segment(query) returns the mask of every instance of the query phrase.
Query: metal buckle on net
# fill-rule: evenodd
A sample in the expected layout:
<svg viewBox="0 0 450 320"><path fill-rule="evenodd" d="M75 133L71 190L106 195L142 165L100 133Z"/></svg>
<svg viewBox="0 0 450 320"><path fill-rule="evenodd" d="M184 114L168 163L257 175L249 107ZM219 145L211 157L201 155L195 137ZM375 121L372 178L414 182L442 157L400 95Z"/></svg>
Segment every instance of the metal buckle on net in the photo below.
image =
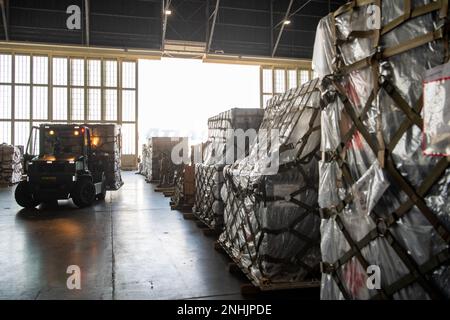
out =
<svg viewBox="0 0 450 320"><path fill-rule="evenodd" d="M335 213L331 210L327 208L319 208L319 214L321 219L327 220L331 218L331 217L335 215Z"/></svg>
<svg viewBox="0 0 450 320"><path fill-rule="evenodd" d="M320 262L320 269L321 273L330 274L332 274L335 270L334 265L326 262Z"/></svg>
<svg viewBox="0 0 450 320"><path fill-rule="evenodd" d="M378 234L382 237L384 237L386 234L388 230L388 226L385 220L383 219L378 219L376 223L376 227Z"/></svg>

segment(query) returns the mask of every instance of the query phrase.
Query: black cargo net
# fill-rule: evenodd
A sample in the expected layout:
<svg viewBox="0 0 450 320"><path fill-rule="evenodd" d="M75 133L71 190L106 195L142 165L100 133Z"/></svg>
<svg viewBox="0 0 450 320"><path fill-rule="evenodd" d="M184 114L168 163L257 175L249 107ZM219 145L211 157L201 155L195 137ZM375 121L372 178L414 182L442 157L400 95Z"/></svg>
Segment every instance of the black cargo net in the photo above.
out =
<svg viewBox="0 0 450 320"><path fill-rule="evenodd" d="M175 183L174 189L174 193L171 199L172 201L172 205L176 207L177 207L183 204L184 196L184 176L182 172L177 171L175 174L174 179Z"/></svg>
<svg viewBox="0 0 450 320"><path fill-rule="evenodd" d="M197 164L195 167L195 183L196 187L194 213L199 219L212 229L222 230L223 222L223 202L220 195L220 189L223 184L223 177L222 175L223 165L209 166L210 165Z"/></svg>
<svg viewBox="0 0 450 320"><path fill-rule="evenodd" d="M299 88L290 91L280 97L276 97L270 102L260 129L279 129L282 144L280 148L280 160L284 151L292 152L289 161L282 161L278 171L275 175L262 175L256 180L247 173L257 166L257 161L249 166L245 165L240 168L238 164L226 167L224 173L225 178L224 197L225 204L224 231L219 238L219 242L233 259L256 285L263 287L282 286L288 283L292 286L305 280L318 279L320 258L320 237L319 228L320 220L318 212L317 197L318 166L320 141L320 117L318 80L314 80ZM299 137L296 129L301 128L302 132ZM275 191L280 186L286 190Z"/></svg>
<svg viewBox="0 0 450 320"><path fill-rule="evenodd" d="M194 204L194 189L192 171L192 166L188 165L182 165L180 169L175 172L174 183L174 193L171 199L171 205L176 208L188 207L192 208Z"/></svg>
<svg viewBox="0 0 450 320"><path fill-rule="evenodd" d="M408 59L408 54L416 54L416 50L433 43L442 45L442 64L447 58L446 48L448 43L445 24L438 25L435 30L391 47L380 48L380 38L401 27L415 18L430 15L446 19L448 10L447 1L436 1L413 9L411 1L403 1L404 14L386 25L379 31L353 32L344 40L338 40L335 47L338 57L335 67L335 74L324 79L324 86L327 93L325 97L325 110L340 106L337 130L340 134L340 142L336 150L324 152L322 158L324 165L337 167L338 172L334 177L324 176L320 182L324 185L335 185L340 197L332 206L321 209L322 218L335 224L341 235L334 235L327 232L322 234L322 250L334 252L335 261L323 261L322 271L332 277L344 299L367 298L377 299L406 298L420 298L423 291L429 298L442 298L450 288L439 287L439 282L445 286L449 276L448 264L450 260L448 245L450 237L447 223L433 211L425 197L445 191L450 175L449 167L450 157L428 158L411 153L409 161L396 155L400 147L408 150L408 143L421 135L416 130L423 131L423 120L421 114L423 103L422 95L410 103L396 84L395 78L390 74L380 73L384 62L398 63L399 59ZM350 221L364 221L364 215L357 216L355 208L361 207L357 183L365 178L358 167L362 162L368 166L376 161L389 184L367 213L367 230L361 230L360 224L352 226ZM429 255L420 264L413 254L416 249L399 227L405 228L412 221L421 221L425 219L432 229L418 241L430 241ZM371 39L374 54L364 59L345 66L343 59L345 55L341 46L356 39ZM361 103L352 80L361 72L367 71L372 74L373 83L368 84L372 89L365 103ZM380 287L364 297L368 266L379 264L382 279ZM334 13L333 23L339 15L351 12L364 12L365 8L358 8L355 1ZM332 293L329 284L324 282L321 295L326 298ZM426 169L421 175L421 179L414 178L412 171L420 171L419 166ZM365 1L364 5L372 3L381 6L381 1ZM340 247L333 239L344 238ZM392 260L395 268L390 269L387 260ZM392 110L395 110L397 122L392 120ZM376 192L373 184L369 192L373 196ZM437 243L443 243L440 249L432 249ZM434 233L437 239L429 240ZM336 33L336 25L332 26Z"/></svg>

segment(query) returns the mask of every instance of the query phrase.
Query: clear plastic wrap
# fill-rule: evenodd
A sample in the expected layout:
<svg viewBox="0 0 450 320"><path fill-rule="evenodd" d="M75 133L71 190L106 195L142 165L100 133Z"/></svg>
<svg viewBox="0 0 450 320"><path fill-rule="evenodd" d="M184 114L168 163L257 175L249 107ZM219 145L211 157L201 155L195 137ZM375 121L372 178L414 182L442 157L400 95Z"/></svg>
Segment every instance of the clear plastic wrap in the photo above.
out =
<svg viewBox="0 0 450 320"><path fill-rule="evenodd" d="M245 109L233 108L208 119L208 133L209 137L203 152L203 163L195 164L195 183L196 187L195 204L192 210L197 217L212 229L222 230L223 220L224 204L220 192L224 182L223 175L223 170L226 164L234 161L247 155L249 143L243 145L239 144L236 136L239 132L244 133L248 130L254 130L255 134L260 125L264 115L264 109Z"/></svg>
<svg viewBox="0 0 450 320"><path fill-rule="evenodd" d="M173 148L181 143L188 145L188 137L151 137L143 150L144 173L149 181L159 181L159 183L166 186L170 185L174 185L174 181L175 171L182 169L182 164L175 164L172 160L172 152Z"/></svg>
<svg viewBox="0 0 450 320"><path fill-rule="evenodd" d="M325 105L322 114L322 161L320 165L319 203L323 217L321 227L322 278L321 299L424 299L450 297L449 243L450 213L448 202L448 190L450 183L449 159L425 156L422 149L422 85L426 70L440 65L446 60L444 19L449 9L441 3L426 0L406 1L393 1L381 0L381 31L367 29L368 10L366 5L359 7L356 3L335 15L334 22L327 17L319 24L335 30L336 36L323 40L330 42L322 46L335 46L337 68L323 79L322 90ZM379 267L381 283L373 288L367 285L369 266ZM410 15L413 11L421 14Z"/></svg>
<svg viewBox="0 0 450 320"><path fill-rule="evenodd" d="M293 89L269 102L260 131L272 132L277 131L280 140L275 143L268 135L259 137L258 143L252 146L248 157L237 161L224 169L225 184L221 191L225 203L224 230L219 238L219 242L232 258L246 273L254 284L264 289L291 288L319 279L320 274L319 265L320 260L319 239L320 218L317 209L317 184L319 170L318 166L320 139L320 93L317 78L297 89ZM261 155L260 150L266 150L279 156L277 172L266 173L269 159ZM269 143L272 148L266 148Z"/></svg>
<svg viewBox="0 0 450 320"><path fill-rule="evenodd" d="M450 156L450 63L428 70L424 80L424 105L423 112L424 124L423 147L424 153L428 155L443 156Z"/></svg>
<svg viewBox="0 0 450 320"><path fill-rule="evenodd" d="M183 165L182 168L175 173L175 180L174 193L171 199L171 207L179 209L187 209L191 208L194 204L195 196L195 184L194 179L195 175L194 173L196 168L192 165Z"/></svg>
<svg viewBox="0 0 450 320"><path fill-rule="evenodd" d="M23 169L22 163L23 157L23 152L21 148L4 143L0 145L0 185L12 185L17 183L21 181Z"/></svg>
<svg viewBox="0 0 450 320"><path fill-rule="evenodd" d="M117 190L124 184L121 175L121 128L119 125L111 124L88 124L89 128L92 130L91 135L97 139L98 143L92 146L93 156L93 164L103 163L105 169L106 187L109 190Z"/></svg>

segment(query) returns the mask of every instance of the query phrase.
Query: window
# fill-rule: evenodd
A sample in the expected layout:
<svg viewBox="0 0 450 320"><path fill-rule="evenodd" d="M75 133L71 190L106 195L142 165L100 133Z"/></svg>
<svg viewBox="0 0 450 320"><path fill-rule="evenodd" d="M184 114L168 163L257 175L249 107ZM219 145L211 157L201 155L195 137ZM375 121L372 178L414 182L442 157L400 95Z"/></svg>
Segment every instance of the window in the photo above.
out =
<svg viewBox="0 0 450 320"><path fill-rule="evenodd" d="M91 87L100 87L101 85L101 60L94 60L90 59L89 61L88 59L88 85Z"/></svg>
<svg viewBox="0 0 450 320"><path fill-rule="evenodd" d="M0 83L11 83L12 61L12 56L8 54L0 54Z"/></svg>
<svg viewBox="0 0 450 320"><path fill-rule="evenodd" d="M135 144L136 146L135 139L135 124L123 124L122 127L122 153L126 155L133 154L135 154Z"/></svg>
<svg viewBox="0 0 450 320"><path fill-rule="evenodd" d="M3 143L11 144L11 122L4 121L0 121L0 144Z"/></svg>
<svg viewBox="0 0 450 320"><path fill-rule="evenodd" d="M288 70L288 89L296 88L298 86L297 75L297 70Z"/></svg>
<svg viewBox="0 0 450 320"><path fill-rule="evenodd" d="M101 90L99 89L88 89L88 111L87 120L93 121L97 121L101 120Z"/></svg>
<svg viewBox="0 0 450 320"><path fill-rule="evenodd" d="M274 97L271 95L263 95L263 108L266 108L267 106L268 101Z"/></svg>
<svg viewBox="0 0 450 320"><path fill-rule="evenodd" d="M30 56L20 55L16 55L15 58L15 83L22 84L29 84L30 82Z"/></svg>
<svg viewBox="0 0 450 320"><path fill-rule="evenodd" d="M33 119L46 120L48 119L48 88L45 86L41 87L33 87Z"/></svg>
<svg viewBox="0 0 450 320"><path fill-rule="evenodd" d="M17 121L19 122L15 122L14 129L14 145L18 146L22 146L25 148L27 144L30 132L30 124L31 123L27 122Z"/></svg>
<svg viewBox="0 0 450 320"><path fill-rule="evenodd" d="M117 61L109 60L108 60L104 62L104 86L107 87L117 87Z"/></svg>
<svg viewBox="0 0 450 320"><path fill-rule="evenodd" d="M132 89L135 88L136 72L136 63L134 62L123 62L122 67L122 87L124 88L128 88Z"/></svg>
<svg viewBox="0 0 450 320"><path fill-rule="evenodd" d="M301 70L300 73L300 84L303 84L309 81L310 80L309 77L309 70Z"/></svg>
<svg viewBox="0 0 450 320"><path fill-rule="evenodd" d="M15 119L30 119L30 86L15 86L15 98L14 96Z"/></svg>
<svg viewBox="0 0 450 320"><path fill-rule="evenodd" d="M117 90L108 89L106 90L105 91L105 120L110 121L116 121L117 119Z"/></svg>
<svg viewBox="0 0 450 320"><path fill-rule="evenodd" d="M77 121L81 120L84 121L84 89L77 88L73 88L72 90L71 88L71 120L73 121Z"/></svg>
<svg viewBox="0 0 450 320"><path fill-rule="evenodd" d="M68 110L67 101L67 88L59 88L55 87L54 89L53 87L53 120L62 120L66 121L67 119L67 108Z"/></svg>
<svg viewBox="0 0 450 320"><path fill-rule="evenodd" d="M11 86L9 85L0 85L0 119L10 119L11 117L11 103L12 99L11 94Z"/></svg>
<svg viewBox="0 0 450 320"><path fill-rule="evenodd" d="M136 133L137 81L136 83L137 65L136 61L123 61L111 59L102 60L98 58L62 57L50 57L45 55L9 54L3 52L0 56L0 143L4 142L26 146L31 126L49 122L66 123L71 122L116 123L124 126L125 154L135 154L137 140Z"/></svg>
<svg viewBox="0 0 450 320"><path fill-rule="evenodd" d="M36 84L44 85L48 84L48 57L42 56L34 56L33 59L33 83Z"/></svg>
<svg viewBox="0 0 450 320"><path fill-rule="evenodd" d="M68 74L67 65L67 58L53 58L53 85L63 85L63 86L67 85L67 78Z"/></svg>
<svg viewBox="0 0 450 320"><path fill-rule="evenodd" d="M71 85L74 86L84 86L84 60L82 59L71 59Z"/></svg>
<svg viewBox="0 0 450 320"><path fill-rule="evenodd" d="M267 101L271 99L274 95L281 94L288 90L295 88L305 83L309 80L310 71L306 69L301 70L292 68L290 69L276 68L262 67L262 74L261 72L262 80L262 90L261 95L262 107L266 108Z"/></svg>
<svg viewBox="0 0 450 320"><path fill-rule="evenodd" d="M124 90L122 93L122 120L125 121L132 121L132 122L136 121L135 110L136 103L135 100L135 91L128 90Z"/></svg>
<svg viewBox="0 0 450 320"><path fill-rule="evenodd" d="M263 93L273 93L273 74L272 69L263 69Z"/></svg>

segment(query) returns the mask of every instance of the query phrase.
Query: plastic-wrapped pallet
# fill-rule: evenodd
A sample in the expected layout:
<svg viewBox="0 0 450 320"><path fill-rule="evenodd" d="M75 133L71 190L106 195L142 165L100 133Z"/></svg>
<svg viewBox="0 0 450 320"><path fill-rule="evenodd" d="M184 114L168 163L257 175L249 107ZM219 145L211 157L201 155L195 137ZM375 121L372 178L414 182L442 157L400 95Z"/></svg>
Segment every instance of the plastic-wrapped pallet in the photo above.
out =
<svg viewBox="0 0 450 320"><path fill-rule="evenodd" d="M167 185L174 185L174 177L175 171L180 169L181 165L175 165L172 161L171 157L173 148L184 141L185 141L187 145L188 138L176 137L153 137L148 140L148 145L150 156L149 167L148 172L149 176L147 176L149 181L158 181L162 184Z"/></svg>
<svg viewBox="0 0 450 320"><path fill-rule="evenodd" d="M90 124L87 126L92 130L93 152L95 159L94 163L106 162L105 170L106 174L106 185L108 190L118 190L123 184L121 173L121 128L119 125L111 124Z"/></svg>
<svg viewBox="0 0 450 320"><path fill-rule="evenodd" d="M140 172L138 172L147 178L151 178L151 153L149 144L144 144L142 148L142 156L141 161Z"/></svg>
<svg viewBox="0 0 450 320"><path fill-rule="evenodd" d="M223 169L227 163L232 163L240 157L245 156L248 151L249 144L242 146L238 144L235 135L235 130L241 129L244 132L250 129L257 130L260 125L264 115L264 109L247 109L233 108L208 119L208 140L203 152L204 162L195 166L195 182L196 186L195 205L193 209L198 218L211 228L221 230L223 225L223 216L224 206L220 192L224 182L223 175Z"/></svg>
<svg viewBox="0 0 450 320"><path fill-rule="evenodd" d="M4 144L0 144L0 185L12 185L20 182L22 175L22 165L23 153L19 147L14 146L3 143Z"/></svg>
<svg viewBox="0 0 450 320"><path fill-rule="evenodd" d="M174 194L171 200L171 206L175 209L191 209L194 204L195 188L194 177L195 167L192 165L183 165L181 169L175 173L175 183Z"/></svg>
<svg viewBox="0 0 450 320"><path fill-rule="evenodd" d="M316 79L269 101L261 127L258 142L251 147L249 156L225 168L225 185L222 190L222 196L225 202L224 229L218 240L221 245L252 281L257 286L264 290L301 287L312 285L319 286L320 272L320 219L317 202L319 149L320 145L320 99L319 80ZM271 150L267 155L262 155L261 150ZM274 136L275 132L279 132L279 139Z"/></svg>
<svg viewBox="0 0 450 320"><path fill-rule="evenodd" d="M422 81L426 70L444 63L447 59L447 1L384 1L352 2L322 20L319 25L313 64L323 78L324 109L322 113L322 160L320 164L319 204L323 218L321 228L323 269L321 299L421 299L450 297L449 242L450 215L449 198L450 177L449 158L425 156L422 151ZM376 18L368 14L380 12L373 5L381 9L381 29L376 30Z"/></svg>

